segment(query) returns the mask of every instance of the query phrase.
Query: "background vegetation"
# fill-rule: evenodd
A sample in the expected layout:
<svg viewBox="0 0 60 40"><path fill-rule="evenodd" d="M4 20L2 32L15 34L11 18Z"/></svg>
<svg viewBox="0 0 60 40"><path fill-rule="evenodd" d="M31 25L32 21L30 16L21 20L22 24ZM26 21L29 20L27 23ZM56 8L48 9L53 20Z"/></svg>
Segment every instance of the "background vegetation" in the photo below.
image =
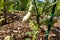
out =
<svg viewBox="0 0 60 40"><path fill-rule="evenodd" d="M33 29L33 33L32 32L28 32L29 35L33 34L33 37L32 40L35 40L36 38L38 31L40 25L41 26L42 24L45 24L47 27L49 23L49 20L51 16L51 14L53 7L56 3L55 12L54 12L54 18L60 18L60 0L59 0L53 3L53 0L51 1L51 0L44 0L44 1L39 1L39 0L0 0L0 25L2 25L6 23L6 14L7 14L7 12L14 12L17 11L20 12L20 11L25 11L26 12L27 11L27 12L30 12L35 14L31 14L31 15L36 16L36 21L37 23L34 22L35 21L29 20L31 28ZM55 20L52 22L52 28L54 23L57 21ZM30 40L27 38L27 40ZM34 35L33 33L35 33ZM32 9L30 10L30 9ZM39 19L41 19L39 20ZM35 2L34 2L35 1ZM32 8L31 7L32 7Z"/></svg>

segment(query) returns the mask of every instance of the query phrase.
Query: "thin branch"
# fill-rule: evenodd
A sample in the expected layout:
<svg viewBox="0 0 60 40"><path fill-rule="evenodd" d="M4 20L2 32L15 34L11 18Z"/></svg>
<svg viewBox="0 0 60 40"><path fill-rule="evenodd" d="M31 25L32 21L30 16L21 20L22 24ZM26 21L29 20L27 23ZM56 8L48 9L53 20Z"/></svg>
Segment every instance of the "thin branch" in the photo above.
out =
<svg viewBox="0 0 60 40"><path fill-rule="evenodd" d="M42 13L44 13L45 8L49 1L47 0L43 8Z"/></svg>
<svg viewBox="0 0 60 40"><path fill-rule="evenodd" d="M55 0L57 1L52 4L46 7L48 8L44 10L47 11L47 10L58 2L58 0Z"/></svg>

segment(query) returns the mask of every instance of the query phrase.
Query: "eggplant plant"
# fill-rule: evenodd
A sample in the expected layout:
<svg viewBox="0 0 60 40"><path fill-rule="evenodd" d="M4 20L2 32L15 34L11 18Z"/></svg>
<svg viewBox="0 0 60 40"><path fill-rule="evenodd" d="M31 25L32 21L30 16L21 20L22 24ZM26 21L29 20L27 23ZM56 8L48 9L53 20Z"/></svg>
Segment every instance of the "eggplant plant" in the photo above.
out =
<svg viewBox="0 0 60 40"><path fill-rule="evenodd" d="M38 30L41 22L39 20L40 15L41 16L38 11L37 5L36 4L36 0L33 0L34 6L37 14L36 17L36 23L33 21L29 20L30 22L30 26L32 30L33 28L33 32L28 32L28 34L33 34L32 40L36 40L37 36L38 35L36 34L40 32ZM51 28L52 23L55 10L56 4L58 0L54 0L54 3L47 7L47 9L44 9L45 7L44 5L44 7L42 11L43 14L44 10L47 10L51 7L53 6L51 14L49 21L47 21L48 23L47 27L48 25L48 30L46 32L46 40L48 40L48 35ZM24 20L27 21L31 15L31 13L28 13L30 12L31 12L32 8L31 10L32 6L30 5L29 9L30 7L30 11L28 11L28 12L24 17L23 20L24 22ZM48 19L47 18L47 20L48 20ZM45 19L45 21L46 21L46 20ZM44 21L43 22L44 24ZM40 22L40 23L39 24L39 22Z"/></svg>

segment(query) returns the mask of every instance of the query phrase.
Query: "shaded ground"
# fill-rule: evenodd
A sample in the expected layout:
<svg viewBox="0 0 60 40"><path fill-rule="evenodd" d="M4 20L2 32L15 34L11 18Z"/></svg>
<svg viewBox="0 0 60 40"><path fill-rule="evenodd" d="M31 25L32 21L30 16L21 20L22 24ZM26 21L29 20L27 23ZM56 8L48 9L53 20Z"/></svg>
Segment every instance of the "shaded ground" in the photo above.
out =
<svg viewBox="0 0 60 40"><path fill-rule="evenodd" d="M0 40L2 40L8 35L12 36L14 39L15 40L24 40L24 38L28 36L29 37L31 37L27 35L26 32L31 31L30 27L29 26L29 22L22 22L22 19L25 14L24 13L26 12L19 12L21 13L15 12L17 13L8 13L7 16L7 21L6 21L8 24L1 26L0 27ZM55 27L51 29L51 31L49 35L49 40L60 40L60 19L56 19L59 21L53 25L55 26ZM43 40L44 40L45 37L44 34L45 36L44 32L40 32L37 40L40 40L42 35ZM32 19L34 19L33 17Z"/></svg>

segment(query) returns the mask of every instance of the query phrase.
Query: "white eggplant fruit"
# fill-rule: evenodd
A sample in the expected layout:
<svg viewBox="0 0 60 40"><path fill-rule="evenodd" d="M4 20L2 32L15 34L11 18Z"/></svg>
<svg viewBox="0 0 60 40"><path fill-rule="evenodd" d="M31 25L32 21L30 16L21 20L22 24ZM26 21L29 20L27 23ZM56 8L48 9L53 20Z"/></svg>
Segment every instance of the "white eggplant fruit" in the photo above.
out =
<svg viewBox="0 0 60 40"><path fill-rule="evenodd" d="M27 21L30 17L31 15L31 11L33 6L32 1L33 3L33 0L29 2L31 3L28 5L30 5L27 13L23 18L23 22Z"/></svg>
<svg viewBox="0 0 60 40"><path fill-rule="evenodd" d="M30 17L31 16L31 12L28 12L23 18L23 22L27 21Z"/></svg>

